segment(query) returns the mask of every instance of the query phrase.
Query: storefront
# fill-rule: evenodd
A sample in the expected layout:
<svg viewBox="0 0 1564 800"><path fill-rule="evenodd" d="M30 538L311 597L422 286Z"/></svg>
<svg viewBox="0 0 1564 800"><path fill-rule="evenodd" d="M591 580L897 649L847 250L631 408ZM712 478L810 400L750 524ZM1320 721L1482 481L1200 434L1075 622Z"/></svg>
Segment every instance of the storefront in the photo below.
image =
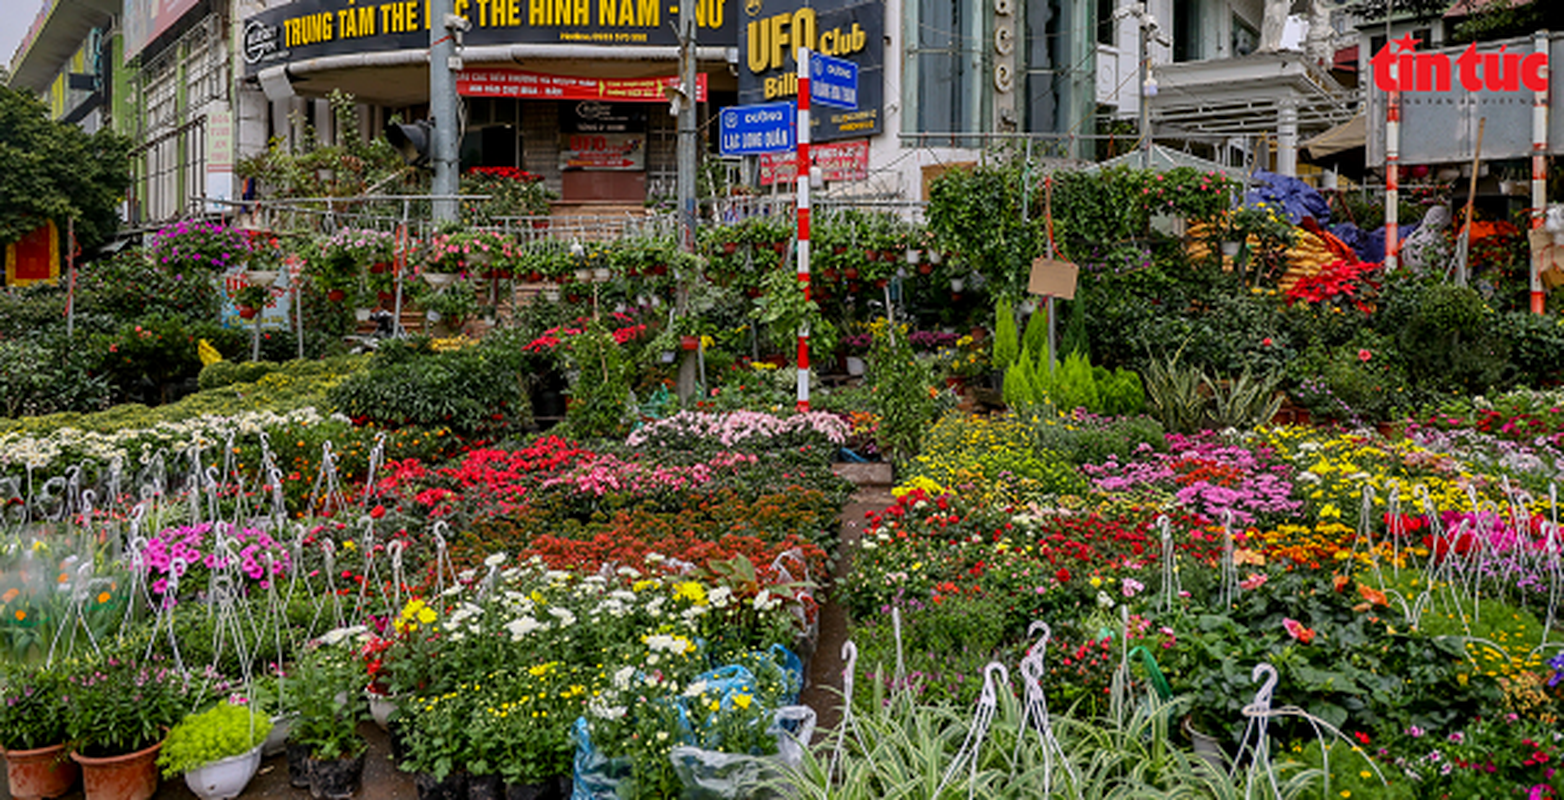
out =
<svg viewBox="0 0 1564 800"><path fill-rule="evenodd" d="M463 38L457 92L463 97L462 166L514 166L542 175L566 203L639 203L675 193L675 126L663 88L673 83L679 56L674 30L678 6L645 0L456 0L457 11L473 24ZM319 97L340 89L372 107L380 125L394 113L406 121L427 115L427 6L416 0L300 0L247 17L241 47L245 74L274 99L295 94ZM700 76L701 124L714 108L736 102L738 81L729 65L735 62L738 0L697 1L697 58Z"/></svg>

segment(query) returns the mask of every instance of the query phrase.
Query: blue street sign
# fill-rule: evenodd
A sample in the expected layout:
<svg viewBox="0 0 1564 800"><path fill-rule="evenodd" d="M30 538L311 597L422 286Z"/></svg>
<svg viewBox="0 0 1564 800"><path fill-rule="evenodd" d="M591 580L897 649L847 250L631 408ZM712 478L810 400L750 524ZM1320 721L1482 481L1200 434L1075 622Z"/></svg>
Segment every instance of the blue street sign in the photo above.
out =
<svg viewBox="0 0 1564 800"><path fill-rule="evenodd" d="M794 150L797 111L792 102L775 102L723 108L720 114L720 152L724 155L756 155Z"/></svg>
<svg viewBox="0 0 1564 800"><path fill-rule="evenodd" d="M845 110L857 110L858 66L855 62L810 52L811 99L813 103Z"/></svg>

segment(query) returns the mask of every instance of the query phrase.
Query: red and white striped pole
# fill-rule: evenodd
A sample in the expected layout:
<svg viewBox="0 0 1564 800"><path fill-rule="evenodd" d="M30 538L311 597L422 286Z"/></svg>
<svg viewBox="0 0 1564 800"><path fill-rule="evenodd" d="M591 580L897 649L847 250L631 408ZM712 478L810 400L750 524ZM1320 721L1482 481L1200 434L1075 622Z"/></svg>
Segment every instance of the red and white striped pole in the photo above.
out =
<svg viewBox="0 0 1564 800"><path fill-rule="evenodd" d="M1399 165L1401 101L1399 69L1392 65L1396 72L1396 89L1387 93L1386 117L1386 162L1384 268L1387 272L1394 271L1398 265L1399 247L1398 209L1399 203Z"/></svg>
<svg viewBox="0 0 1564 800"><path fill-rule="evenodd" d="M1530 227L1534 229L1541 228L1545 221L1547 162L1546 150L1548 141L1549 85L1548 67L1544 61L1542 89L1534 91L1532 125L1531 190L1531 214ZM1544 314L1544 295L1538 260L1532 257L1529 270L1530 288L1530 308L1533 314ZM1547 53L1550 45L1547 33L1537 32L1534 37L1534 52Z"/></svg>
<svg viewBox="0 0 1564 800"><path fill-rule="evenodd" d="M797 202L797 271L798 279L806 304L810 299L810 170L810 50L801 46L796 52L797 80L797 113L796 120L797 160L795 182ZM807 322L801 322L798 333L797 374L797 411L809 412L809 330Z"/></svg>

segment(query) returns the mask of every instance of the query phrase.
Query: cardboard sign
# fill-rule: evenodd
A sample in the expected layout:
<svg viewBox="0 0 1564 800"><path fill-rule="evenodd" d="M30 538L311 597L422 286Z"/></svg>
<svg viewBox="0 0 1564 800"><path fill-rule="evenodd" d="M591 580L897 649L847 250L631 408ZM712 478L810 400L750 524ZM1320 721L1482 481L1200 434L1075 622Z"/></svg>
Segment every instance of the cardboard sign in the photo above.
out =
<svg viewBox="0 0 1564 800"><path fill-rule="evenodd" d="M1564 244L1558 243L1559 238L1553 233L1541 228L1529 230L1529 239L1533 258L1537 263L1541 279L1545 287L1550 290L1564 284Z"/></svg>
<svg viewBox="0 0 1564 800"><path fill-rule="evenodd" d="M1041 256L1032 262L1029 279L1028 292L1032 294L1050 296L1061 299L1074 300L1079 268L1072 263Z"/></svg>

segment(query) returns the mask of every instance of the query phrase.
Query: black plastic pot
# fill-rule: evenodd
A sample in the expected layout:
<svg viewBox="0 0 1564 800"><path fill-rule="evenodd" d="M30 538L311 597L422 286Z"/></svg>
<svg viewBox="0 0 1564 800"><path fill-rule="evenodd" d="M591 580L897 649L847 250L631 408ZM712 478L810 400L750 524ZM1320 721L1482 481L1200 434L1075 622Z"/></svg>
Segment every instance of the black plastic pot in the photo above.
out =
<svg viewBox="0 0 1564 800"><path fill-rule="evenodd" d="M466 800L468 789L468 775L463 772L453 772L442 780L437 780L429 773L419 773L415 775L415 784L419 800Z"/></svg>
<svg viewBox="0 0 1564 800"><path fill-rule="evenodd" d="M505 786L499 775L468 776L466 800L506 800Z"/></svg>
<svg viewBox="0 0 1564 800"><path fill-rule="evenodd" d="M563 800L570 796L568 790L562 795L559 780L549 780L538 783L522 784L507 784L506 789L505 800Z"/></svg>
<svg viewBox="0 0 1564 800"><path fill-rule="evenodd" d="M292 787L299 788L308 788L310 784L308 765L310 748L306 745L295 744L290 742L286 746L286 758L289 780Z"/></svg>
<svg viewBox="0 0 1564 800"><path fill-rule="evenodd" d="M346 800L356 793L360 785L365 757L361 752L357 757L331 760L308 759L309 785L312 796L317 800Z"/></svg>

